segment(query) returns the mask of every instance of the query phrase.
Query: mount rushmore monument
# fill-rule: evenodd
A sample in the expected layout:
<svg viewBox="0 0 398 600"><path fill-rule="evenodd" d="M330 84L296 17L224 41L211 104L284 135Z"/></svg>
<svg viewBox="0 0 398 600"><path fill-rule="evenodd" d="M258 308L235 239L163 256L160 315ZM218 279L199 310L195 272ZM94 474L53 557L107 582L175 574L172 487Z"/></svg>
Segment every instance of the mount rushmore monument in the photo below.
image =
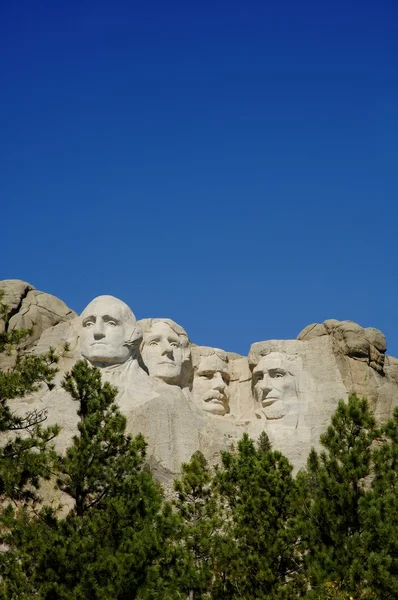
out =
<svg viewBox="0 0 398 600"><path fill-rule="evenodd" d="M63 376L81 357L100 369L103 379L118 387L117 403L127 420L127 431L132 434L142 433L148 442L148 459L154 473L163 482L168 483L179 473L182 462L186 462L196 450L201 450L210 461L216 461L220 450L230 448L246 431L255 439L265 430L274 446L287 456L297 470L304 465L311 446L318 447L320 434L326 429L339 400L354 392L367 397L379 421L386 420L398 404L398 360L386 354L386 340L381 331L370 327L364 328L353 322L330 319L322 323L309 325L293 340L268 340L253 343L247 356L192 343L184 327L167 318L148 318L137 320L131 308L121 300L109 295L100 296L92 300L79 316L58 299L18 280L0 281L4 301L9 307L8 328L35 327L26 343L25 352L42 353L53 347L61 356L55 389L43 389L31 396L13 402L13 410L23 413L35 409L47 411L47 424L58 423L62 429L55 443L62 452L70 443L78 421L75 403L60 385ZM1 366L7 369L7 356Z"/></svg>

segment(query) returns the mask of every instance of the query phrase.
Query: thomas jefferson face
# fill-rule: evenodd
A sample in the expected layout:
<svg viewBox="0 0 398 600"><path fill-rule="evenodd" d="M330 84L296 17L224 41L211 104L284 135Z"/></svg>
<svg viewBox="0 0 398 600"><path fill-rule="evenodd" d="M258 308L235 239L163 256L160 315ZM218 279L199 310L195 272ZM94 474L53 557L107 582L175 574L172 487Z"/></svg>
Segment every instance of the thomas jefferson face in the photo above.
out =
<svg viewBox="0 0 398 600"><path fill-rule="evenodd" d="M166 323L160 321L154 323L148 333L144 333L144 339L141 354L144 363L148 370L150 376L164 381L170 384L177 384L181 375L182 363L182 349L179 335Z"/></svg>
<svg viewBox="0 0 398 600"><path fill-rule="evenodd" d="M227 362L223 360L216 354L202 358L194 377L193 386L193 392L195 399L202 407L205 411L215 415L224 415L229 411L228 400L228 388L230 379L227 368L228 368Z"/></svg>
<svg viewBox="0 0 398 600"><path fill-rule="evenodd" d="M92 301L83 312L81 316L82 325L80 339L81 354L93 364L104 365L123 364L130 356L131 352L130 348L126 343L126 326L127 322L131 317L127 314L128 308L123 302L117 300L116 298L104 296Z"/></svg>
<svg viewBox="0 0 398 600"><path fill-rule="evenodd" d="M296 378L289 370L290 366L287 358L283 353L273 352L261 359L253 371L253 378L252 382L254 397L261 405L266 418L271 419L278 419L283 417L286 413L288 409L288 402L297 398Z"/></svg>

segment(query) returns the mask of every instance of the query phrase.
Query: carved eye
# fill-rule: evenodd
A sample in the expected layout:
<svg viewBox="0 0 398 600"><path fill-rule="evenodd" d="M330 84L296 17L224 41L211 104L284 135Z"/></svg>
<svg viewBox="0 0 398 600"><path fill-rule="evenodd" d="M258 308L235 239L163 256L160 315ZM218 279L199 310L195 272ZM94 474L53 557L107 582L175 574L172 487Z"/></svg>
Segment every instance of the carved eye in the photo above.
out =
<svg viewBox="0 0 398 600"><path fill-rule="evenodd" d="M200 375L202 378L207 379L209 380L213 378L214 374L213 372L202 372Z"/></svg>
<svg viewBox="0 0 398 600"><path fill-rule="evenodd" d="M94 325L94 322L92 321L86 321L83 325L84 328L88 328Z"/></svg>
<svg viewBox="0 0 398 600"><path fill-rule="evenodd" d="M283 370L274 370L269 372L270 377L275 378L281 378L285 376L286 374L287 373Z"/></svg>
<svg viewBox="0 0 398 600"><path fill-rule="evenodd" d="M255 373L253 377L254 381L254 383L256 383L260 381L264 378L264 374L261 372L257 372L259 373Z"/></svg>
<svg viewBox="0 0 398 600"><path fill-rule="evenodd" d="M114 327L115 325L116 327L116 322L114 321L108 321L107 324Z"/></svg>
<svg viewBox="0 0 398 600"><path fill-rule="evenodd" d="M155 340L152 341L147 345L152 346L157 346L158 344L159 343Z"/></svg>
<svg viewBox="0 0 398 600"><path fill-rule="evenodd" d="M175 348L179 348L179 344L176 342L171 342L171 343L170 345Z"/></svg>

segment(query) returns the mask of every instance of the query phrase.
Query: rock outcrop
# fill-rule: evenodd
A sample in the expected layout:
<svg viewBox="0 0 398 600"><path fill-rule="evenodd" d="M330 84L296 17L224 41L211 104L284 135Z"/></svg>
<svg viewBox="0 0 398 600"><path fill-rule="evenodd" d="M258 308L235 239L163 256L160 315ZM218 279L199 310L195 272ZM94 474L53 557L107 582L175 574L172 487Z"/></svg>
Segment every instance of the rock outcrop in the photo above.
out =
<svg viewBox="0 0 398 600"><path fill-rule="evenodd" d="M2 302L8 306L8 314L7 325L8 329L33 328L32 334L24 341L24 347L29 348L37 341L45 330L61 322L67 321L77 316L75 312L68 307L65 303L54 296L47 293L36 290L33 286L20 280L4 280L0 282L0 293L3 293ZM5 325L5 321L0 321L0 331L4 331Z"/></svg>
<svg viewBox="0 0 398 600"><path fill-rule="evenodd" d="M61 452L70 444L78 421L76 405L59 386L63 376L81 357L100 369L103 379L115 384L119 390L117 401L127 420L127 431L133 434L142 432L148 443L148 459L155 474L167 486L179 472L180 466L198 449L212 461L218 460L220 450L230 447L246 432L256 438L265 430L274 447L284 452L297 470L304 465L311 447L319 445L319 436L326 428L339 400L354 392L369 399L379 421L386 420L398 404L398 359L388 356L385 337L379 330L347 321L328 320L321 324L313 324L303 329L296 340L270 340L253 343L247 357L219 349L192 344L185 329L170 319L151 318L138 321L126 303L111 296L101 296L90 303L79 318L60 300L36 290L24 282L0 282L11 312L10 326L23 327L36 323L39 327L30 341L29 352L41 353L52 347L62 355L54 391L43 390L31 397L13 402L13 409L21 413L34 409L46 409L49 424L58 423L63 428L56 442Z"/></svg>
<svg viewBox="0 0 398 600"><path fill-rule="evenodd" d="M317 338L324 338L328 340L337 364L343 384L348 394L355 393L368 399L377 417L381 421L386 419L391 413L393 408L398 402L396 385L398 381L398 360L386 355L387 346L385 336L380 330L370 327L364 328L351 321L339 321L331 319L321 324L313 324L308 326L300 332L297 339L303 341L310 341Z"/></svg>

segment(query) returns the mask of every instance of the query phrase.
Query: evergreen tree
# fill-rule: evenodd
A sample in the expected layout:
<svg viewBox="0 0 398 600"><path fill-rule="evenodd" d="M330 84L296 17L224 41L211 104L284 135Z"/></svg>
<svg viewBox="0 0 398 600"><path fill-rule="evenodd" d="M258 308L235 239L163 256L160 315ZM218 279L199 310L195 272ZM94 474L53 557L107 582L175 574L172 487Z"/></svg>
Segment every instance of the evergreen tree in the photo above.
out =
<svg viewBox="0 0 398 600"><path fill-rule="evenodd" d="M382 426L377 446L373 453L374 467L372 486L361 501L363 528L363 544L367 558L365 575L368 585L372 590L375 596L388 600L398 598L398 408L396 408L392 419Z"/></svg>
<svg viewBox="0 0 398 600"><path fill-rule="evenodd" d="M178 587L183 594L191 600L200 600L208 598L214 576L217 549L222 541L222 532L223 518L216 488L215 488L212 474L205 458L202 453L198 451L193 456L190 462L182 465L182 477L174 483L177 496L174 505L181 520L182 557L180 570L181 574Z"/></svg>
<svg viewBox="0 0 398 600"><path fill-rule="evenodd" d="M341 592L353 590L359 592L366 585L364 571L366 559L362 537L363 529L363 519L361 501L365 494L365 488L371 474L372 466L372 444L379 434L366 400L351 394L347 403L340 401L331 423L326 432L320 439L326 450L319 454L313 449L308 459L307 471L299 476L302 493L303 520L302 527L302 538L307 544L306 560L312 587L316 597L322 597L324 592L317 595L317 588L324 590L324 584L334 583Z"/></svg>
<svg viewBox="0 0 398 600"><path fill-rule="evenodd" d="M58 431L58 427L44 428L42 424L46 418L45 411L32 411L22 415L16 415L12 409L12 400L37 391L43 383L51 388L53 379L57 371L56 364L58 359L52 350L43 355L22 354L18 346L32 333L32 329L9 329L9 309L2 301L3 294L0 294L0 322L2 326L0 333L0 355L7 355L12 366L0 371L0 432L2 441L0 447L0 503L4 512L4 508L15 502L24 503L35 500L40 478L49 477L51 464L48 442L52 440Z"/></svg>
<svg viewBox="0 0 398 600"><path fill-rule="evenodd" d="M297 489L291 474L292 468L288 461L280 452L272 451L267 435L263 432L256 446L246 433L238 444L237 452L222 452L222 465L218 477L221 495L230 511L230 515L225 524L226 531L223 543L220 547L218 569L215 575L212 598L217 599L277 600L299 597L305 588L305 582L301 573L301 561L300 542L297 529Z"/></svg>
<svg viewBox="0 0 398 600"><path fill-rule="evenodd" d="M125 419L114 404L117 390L108 383L102 384L99 370L80 360L65 378L63 386L77 402L79 418L78 432L66 454L58 458L58 487L73 503L73 509L62 519L51 508L44 508L38 518L26 518L14 528L13 543L19 551L19 558L25 578L25 587L32 596L48 600L57 599L124 600L135 598L145 585L151 566L159 557L163 540L160 529L161 522L162 495L158 486L144 467L145 455L145 443L141 435L133 439L125 433Z"/></svg>
<svg viewBox="0 0 398 600"><path fill-rule="evenodd" d="M0 356L7 359L8 367L0 370L0 533L0 543L2 547L0 554L0 599L23 598L23 578L21 574L20 563L9 545L10 536L17 519L22 518L27 508L33 509L39 498L38 492L42 478L49 479L54 455L50 442L58 433L58 427L43 427L47 412L34 410L23 414L16 414L13 410L13 400L35 392L43 385L52 386L52 382L57 371L56 364L58 359L52 350L41 356L21 353L20 348L26 338L31 335L33 329L10 329L9 324L10 313L7 305L2 302L3 293L0 293Z"/></svg>

